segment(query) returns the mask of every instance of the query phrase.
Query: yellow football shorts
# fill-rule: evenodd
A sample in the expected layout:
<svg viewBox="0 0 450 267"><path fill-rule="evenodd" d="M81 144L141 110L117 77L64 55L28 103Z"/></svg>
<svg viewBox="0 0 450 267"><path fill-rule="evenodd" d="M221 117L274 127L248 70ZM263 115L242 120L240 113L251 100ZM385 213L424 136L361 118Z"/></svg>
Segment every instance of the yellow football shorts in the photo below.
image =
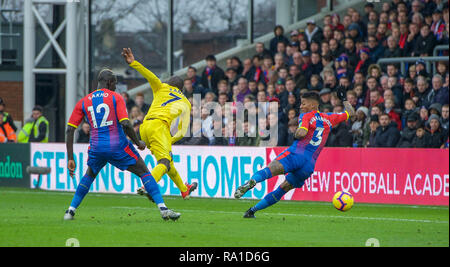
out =
<svg viewBox="0 0 450 267"><path fill-rule="evenodd" d="M140 127L140 133L142 141L144 141L151 152L155 157L158 162L162 159L167 159L172 162L171 150L172 152L172 145L171 141L172 137L170 131L169 125L164 121L157 119L152 120L146 120Z"/></svg>

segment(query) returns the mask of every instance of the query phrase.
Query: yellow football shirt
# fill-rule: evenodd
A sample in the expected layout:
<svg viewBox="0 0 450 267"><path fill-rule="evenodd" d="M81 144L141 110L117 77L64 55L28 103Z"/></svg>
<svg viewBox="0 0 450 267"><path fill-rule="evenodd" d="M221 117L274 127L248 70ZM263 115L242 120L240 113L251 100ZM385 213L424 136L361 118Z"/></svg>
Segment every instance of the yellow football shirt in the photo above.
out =
<svg viewBox="0 0 450 267"><path fill-rule="evenodd" d="M145 118L144 122L153 119L158 119L166 122L170 126L174 120L180 117L177 134L172 138L172 144L182 139L186 133L190 123L190 119L191 105L189 101L179 89L162 82L157 76L137 61L133 61L130 66L138 71L143 77L147 79L153 92L153 102Z"/></svg>

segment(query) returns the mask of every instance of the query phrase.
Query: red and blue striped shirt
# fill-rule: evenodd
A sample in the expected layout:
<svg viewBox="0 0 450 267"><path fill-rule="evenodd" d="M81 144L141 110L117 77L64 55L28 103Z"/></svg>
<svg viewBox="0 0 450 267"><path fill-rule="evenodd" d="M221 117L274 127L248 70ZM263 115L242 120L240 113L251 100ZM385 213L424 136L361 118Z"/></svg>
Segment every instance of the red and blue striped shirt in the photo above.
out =
<svg viewBox="0 0 450 267"><path fill-rule="evenodd" d="M90 149L97 152L108 152L122 150L129 144L120 122L128 120L128 116L125 102L121 95L107 89L99 89L86 96L77 103L73 112L69 120L68 125L77 128L85 116L91 128L90 135Z"/></svg>
<svg viewBox="0 0 450 267"><path fill-rule="evenodd" d="M312 112L301 114L299 117L299 128L305 129L307 131L307 135L303 139L295 141L288 150L292 153L309 155L314 162L315 162L326 143L332 128L349 119L349 115L347 112L341 113L321 113L317 111L312 111Z"/></svg>

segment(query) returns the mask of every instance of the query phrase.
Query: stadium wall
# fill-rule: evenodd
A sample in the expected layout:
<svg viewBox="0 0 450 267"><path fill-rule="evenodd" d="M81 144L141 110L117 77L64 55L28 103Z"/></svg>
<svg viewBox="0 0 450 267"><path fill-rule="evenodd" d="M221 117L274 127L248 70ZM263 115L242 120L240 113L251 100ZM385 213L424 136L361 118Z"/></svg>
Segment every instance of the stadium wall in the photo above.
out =
<svg viewBox="0 0 450 267"><path fill-rule="evenodd" d="M357 203L377 203L449 206L449 155L447 150L406 149L366 149L344 148L325 148L318 160L315 172L302 189L293 190L285 196L283 200L322 201L330 201L336 191L345 190L353 194ZM199 182L199 188L193 195L194 197L231 198L237 186L246 182L256 172L276 157L284 148L236 147L197 147L175 146L173 152L175 165L183 178L190 182ZM53 172L42 177L39 187L44 190L75 191L76 187L87 168L87 153L88 145L75 145L74 149L75 159L78 166L75 179L71 179L66 168L66 149L64 144L31 144L30 162L32 166L51 167ZM133 194L141 185L140 178L128 172L123 172L108 164L101 172L91 188L91 192L104 193ZM273 190L283 181L284 177L280 176L260 184L253 190L243 197L260 200L264 195ZM168 177L164 176L160 184L163 195L180 195L179 191ZM155 159L146 151L140 154L151 169L155 166ZM30 188L37 188L37 176L30 176Z"/></svg>
<svg viewBox="0 0 450 267"><path fill-rule="evenodd" d="M30 165L30 144L0 144L0 187L30 187L30 175L26 172L26 168Z"/></svg>

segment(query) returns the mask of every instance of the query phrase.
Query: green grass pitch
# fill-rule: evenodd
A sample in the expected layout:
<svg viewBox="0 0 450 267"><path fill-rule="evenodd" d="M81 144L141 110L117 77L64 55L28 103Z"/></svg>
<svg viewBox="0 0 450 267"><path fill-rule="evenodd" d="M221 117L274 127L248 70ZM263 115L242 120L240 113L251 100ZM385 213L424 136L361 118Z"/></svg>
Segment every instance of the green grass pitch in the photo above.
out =
<svg viewBox="0 0 450 267"><path fill-rule="evenodd" d="M138 246L225 247L258 247L339 246L365 246L368 239L376 238L381 246L449 246L449 207L433 207L390 205L379 205L355 203L353 209L346 213L339 212L329 203L283 201L257 214L257 219L242 219L243 213L258 201L252 200L234 200L193 198L187 201L177 197L165 197L168 207L182 213L180 220L176 222L162 220L156 207L145 198L135 195L88 194L78 211L74 221L63 221L63 215L74 193L54 192L13 188L0 188L0 246L66 246L67 239L76 238L81 247L102 246Z"/></svg>

